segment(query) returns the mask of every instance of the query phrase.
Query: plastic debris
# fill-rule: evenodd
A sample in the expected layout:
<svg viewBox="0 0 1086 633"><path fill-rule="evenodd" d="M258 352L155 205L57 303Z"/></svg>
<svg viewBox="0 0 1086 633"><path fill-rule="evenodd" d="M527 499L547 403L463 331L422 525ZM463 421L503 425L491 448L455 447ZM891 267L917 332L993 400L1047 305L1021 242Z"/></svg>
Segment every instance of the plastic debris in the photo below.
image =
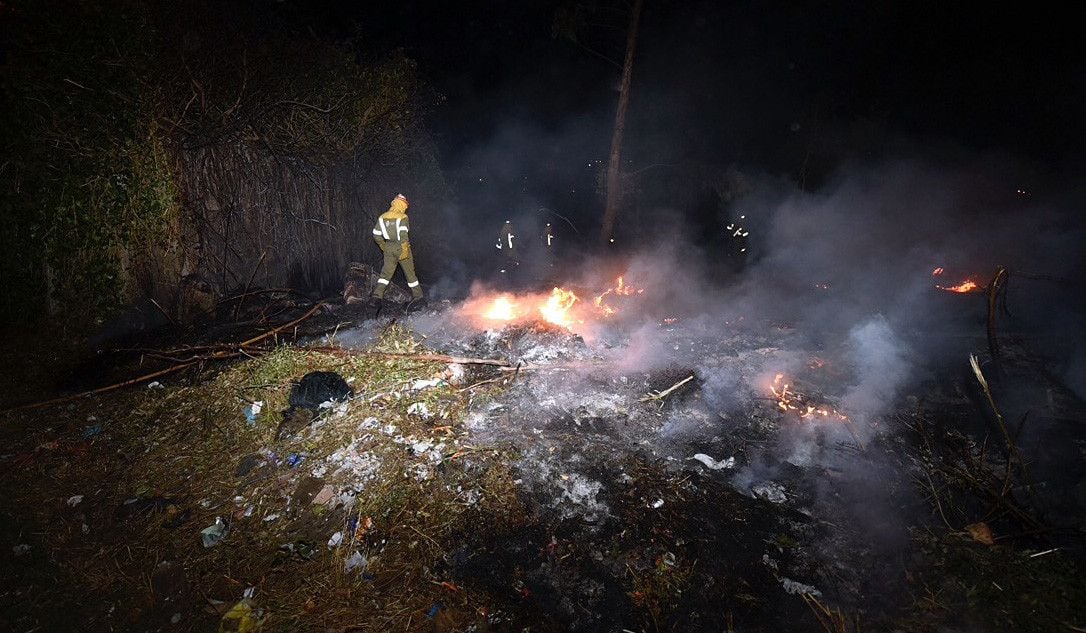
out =
<svg viewBox="0 0 1086 633"><path fill-rule="evenodd" d="M247 596L236 604L223 616L218 629L220 633L256 633L262 627L262 619L260 610L256 608L253 599ZM246 590L246 594L251 595L250 590Z"/></svg>
<svg viewBox="0 0 1086 633"><path fill-rule="evenodd" d="M264 522L270 522L274 521L279 518L279 514L276 513L265 516L263 519Z"/></svg>
<svg viewBox="0 0 1086 633"><path fill-rule="evenodd" d="M288 467L293 468L297 466L303 460L303 456L296 454L292 453L286 458L285 462Z"/></svg>
<svg viewBox="0 0 1086 633"><path fill-rule="evenodd" d="M263 401L254 401L243 410L246 417L247 424L251 426L255 425L256 417L260 415L263 405Z"/></svg>
<svg viewBox="0 0 1086 633"><path fill-rule="evenodd" d="M84 495L74 495L69 497L66 502L69 507L74 507L80 504L84 498Z"/></svg>
<svg viewBox="0 0 1086 633"><path fill-rule="evenodd" d="M718 461L703 453L698 453L688 459L700 462L706 467L712 470L718 470L732 468L735 466L735 456Z"/></svg>
<svg viewBox="0 0 1086 633"><path fill-rule="evenodd" d="M773 482L761 482L752 486L751 491L754 497L766 500L777 504L785 502L788 499L784 489L780 484Z"/></svg>
<svg viewBox="0 0 1086 633"><path fill-rule="evenodd" d="M407 410L407 413L411 415L416 415L424 419L428 419L431 415L427 405L423 402L417 402L410 405Z"/></svg>
<svg viewBox="0 0 1086 633"><path fill-rule="evenodd" d="M225 538L228 532L228 527L223 521L221 517L216 517L215 523L203 529L201 532L202 543L205 548L209 548L216 545Z"/></svg>
<svg viewBox="0 0 1086 633"><path fill-rule="evenodd" d="M12 550L15 557L19 557L28 554L31 548L30 544L18 544L13 547Z"/></svg>
<svg viewBox="0 0 1086 633"><path fill-rule="evenodd" d="M665 504L664 500L662 499L657 499L656 501L652 503L651 507L654 509L658 509L664 506Z"/></svg>
<svg viewBox="0 0 1086 633"><path fill-rule="evenodd" d="M170 620L171 624L179 624L182 618L182 614L178 612L172 615Z"/></svg>
<svg viewBox="0 0 1086 633"><path fill-rule="evenodd" d="M147 385L147 389L161 389L165 387L158 381L153 381Z"/></svg>
<svg viewBox="0 0 1086 633"><path fill-rule="evenodd" d="M798 582L785 577L781 577L781 583L786 593L794 595L799 594L806 594L817 597L822 595L818 589L810 585Z"/></svg>
<svg viewBox="0 0 1086 633"><path fill-rule="evenodd" d="M988 524L984 522L977 522L965 526L965 529L975 541L990 546L995 544L995 538Z"/></svg>
<svg viewBox="0 0 1086 633"><path fill-rule="evenodd" d="M358 552L356 551L344 562L344 568L345 572L350 572L355 569L363 569L363 571L368 563L367 558Z"/></svg>
<svg viewBox="0 0 1086 633"><path fill-rule="evenodd" d="M434 619L438 614L444 607L443 602L440 601L433 603L433 604L427 613L427 619Z"/></svg>
<svg viewBox="0 0 1086 633"><path fill-rule="evenodd" d="M85 427L83 431L83 438L86 439L92 438L98 435L102 432L102 428L100 424L93 424Z"/></svg>
<svg viewBox="0 0 1086 633"><path fill-rule="evenodd" d="M410 389L414 391L419 391L443 385L445 381L441 379L431 379L429 380L415 380L411 385Z"/></svg>
<svg viewBox="0 0 1086 633"><path fill-rule="evenodd" d="M342 543L344 536L342 531L337 531L328 539L327 545L329 549L335 549Z"/></svg>
<svg viewBox="0 0 1086 633"><path fill-rule="evenodd" d="M289 395L289 403L291 407L307 409L316 413L321 408L321 404L329 401L342 402L354 395L354 391L340 375L334 372L322 371L314 371L306 374L293 386Z"/></svg>
<svg viewBox="0 0 1086 633"><path fill-rule="evenodd" d="M326 505L335 497L334 487L331 485L325 485L313 498L311 503L315 505Z"/></svg>

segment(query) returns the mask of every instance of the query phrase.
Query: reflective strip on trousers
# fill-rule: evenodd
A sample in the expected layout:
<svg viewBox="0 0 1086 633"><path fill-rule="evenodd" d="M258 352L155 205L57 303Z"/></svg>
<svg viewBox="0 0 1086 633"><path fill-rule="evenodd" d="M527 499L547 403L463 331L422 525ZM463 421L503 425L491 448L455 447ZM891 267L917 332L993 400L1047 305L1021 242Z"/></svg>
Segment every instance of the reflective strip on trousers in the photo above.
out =
<svg viewBox="0 0 1086 633"><path fill-rule="evenodd" d="M413 288L419 286L419 282L417 281L413 281L415 282L408 282L407 286Z"/></svg>
<svg viewBox="0 0 1086 633"><path fill-rule="evenodd" d="M384 221L379 219L377 225L382 235L385 240L389 240L390 238L386 229Z"/></svg>
<svg viewBox="0 0 1086 633"><path fill-rule="evenodd" d="M378 281L379 284L387 285L390 284L390 280L385 279L383 278L379 278Z"/></svg>

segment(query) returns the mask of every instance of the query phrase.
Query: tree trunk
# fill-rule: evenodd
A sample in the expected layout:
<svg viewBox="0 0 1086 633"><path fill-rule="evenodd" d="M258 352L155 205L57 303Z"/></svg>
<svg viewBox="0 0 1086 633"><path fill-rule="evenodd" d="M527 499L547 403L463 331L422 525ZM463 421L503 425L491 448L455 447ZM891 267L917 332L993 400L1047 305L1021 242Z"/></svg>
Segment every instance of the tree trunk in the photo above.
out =
<svg viewBox="0 0 1086 633"><path fill-rule="evenodd" d="M639 21L643 0L636 0L631 10L618 106L615 121L609 158L605 211L601 228L600 239L605 245L613 240L614 227L621 199L621 150L632 75L632 66L635 52Z"/></svg>

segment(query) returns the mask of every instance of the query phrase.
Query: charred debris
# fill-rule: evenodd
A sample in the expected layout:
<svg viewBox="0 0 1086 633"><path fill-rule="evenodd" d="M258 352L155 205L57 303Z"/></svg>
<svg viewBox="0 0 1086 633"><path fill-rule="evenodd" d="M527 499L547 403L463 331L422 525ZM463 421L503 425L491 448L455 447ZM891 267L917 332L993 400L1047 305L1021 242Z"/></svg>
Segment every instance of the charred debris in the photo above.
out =
<svg viewBox="0 0 1086 633"><path fill-rule="evenodd" d="M95 373L93 390L5 412L2 514L13 557L4 578L4 616L15 631L33 625L60 631L76 620L91 628L208 630L223 623L275 630L704 630L750 631L989 630L1077 630L1085 595L1081 572L1082 438L1072 430L1084 411L1081 401L1037 370L1027 344L998 332L999 276L989 286L987 325L967 340L974 363L937 372L872 416L847 410L857 377L848 357L833 349L815 349L786 323L738 323L705 329L696 314L669 314L631 331L607 325L625 313L652 314L643 295L631 291L595 316L597 328L557 325L541 312L504 320L481 318L502 296L520 306L551 300L492 292L461 302L439 302L418 313L389 312L375 320L357 298L372 290L373 270L353 265L341 296L319 301L277 289L251 289L221 302L218 321L199 343L116 348L93 362L115 373Z"/></svg>

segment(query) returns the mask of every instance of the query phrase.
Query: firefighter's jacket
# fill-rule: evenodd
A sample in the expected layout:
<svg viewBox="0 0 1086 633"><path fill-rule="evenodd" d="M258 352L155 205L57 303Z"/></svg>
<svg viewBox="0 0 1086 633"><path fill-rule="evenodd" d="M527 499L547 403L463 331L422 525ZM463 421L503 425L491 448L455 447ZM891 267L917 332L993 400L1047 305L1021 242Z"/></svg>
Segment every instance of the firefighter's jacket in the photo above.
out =
<svg viewBox="0 0 1086 633"><path fill-rule="evenodd" d="M517 245L516 236L513 231L512 223L506 222L499 233L498 240L496 245L497 249L502 251L505 256L511 259L516 259L519 252Z"/></svg>
<svg viewBox="0 0 1086 633"><path fill-rule="evenodd" d="M390 209L379 217L372 232L374 239L383 252L393 244L400 249L400 261L408 259L412 256L409 240L409 220L406 213L407 203L401 199L395 199L392 203Z"/></svg>

